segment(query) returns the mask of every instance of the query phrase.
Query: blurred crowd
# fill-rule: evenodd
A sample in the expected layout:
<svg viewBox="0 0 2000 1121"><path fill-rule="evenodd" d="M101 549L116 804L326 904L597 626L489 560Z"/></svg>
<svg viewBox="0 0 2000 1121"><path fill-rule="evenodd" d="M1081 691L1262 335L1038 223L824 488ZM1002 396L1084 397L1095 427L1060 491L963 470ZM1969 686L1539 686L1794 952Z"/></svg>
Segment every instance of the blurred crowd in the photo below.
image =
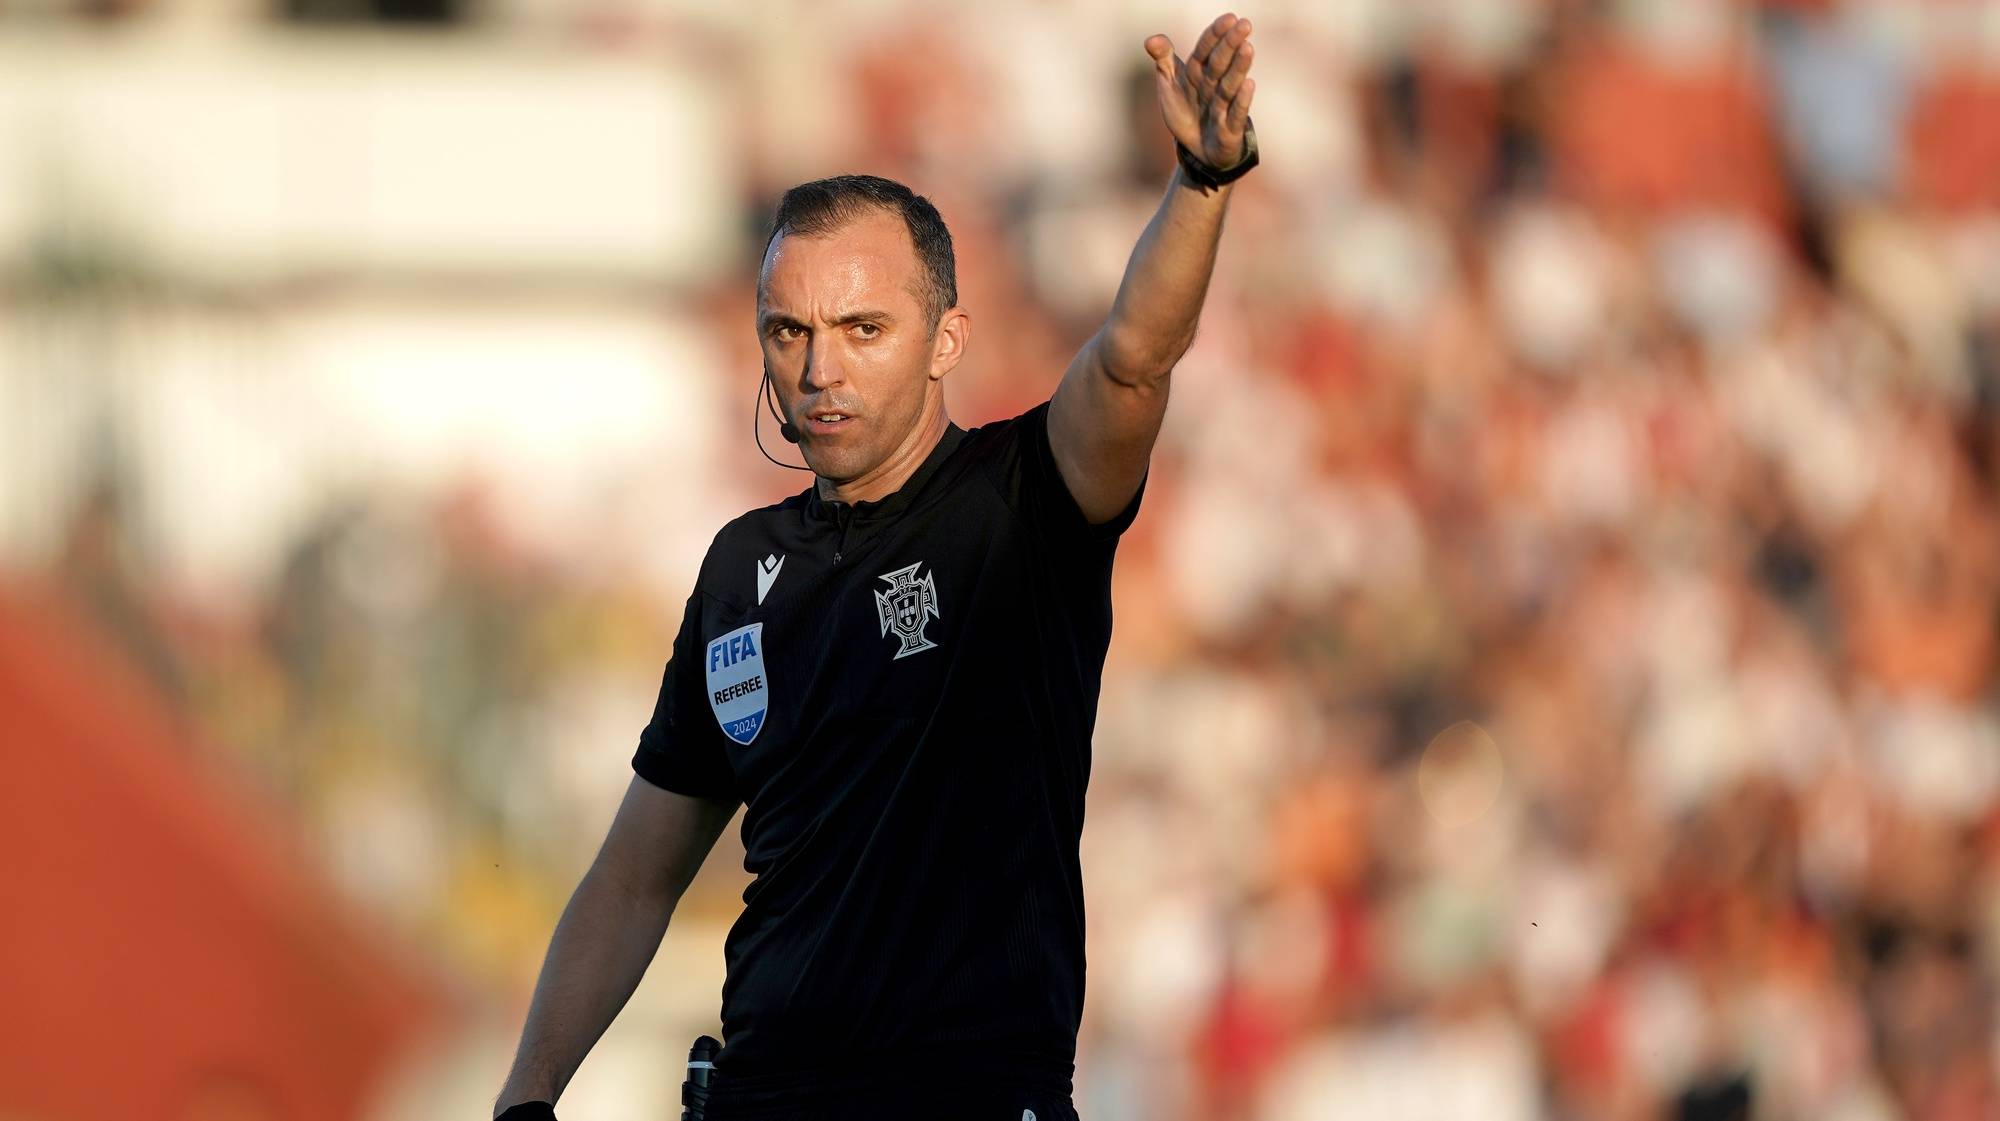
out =
<svg viewBox="0 0 2000 1121"><path fill-rule="evenodd" d="M1982 2L1492 2L1255 11L1263 166L1239 185L1200 337L1181 367L1140 517L1119 549L1115 637L1100 713L1084 846L1092 971L1076 1077L1079 1112L1094 1121L1548 1118L1554 1121L1972 1121L2000 1116L2000 779L2000 506L2000 5ZM358 493L331 500L248 604L219 616L158 593L111 468L82 500L55 570L216 740L251 760L372 909L438 946L478 985L522 988L622 784L679 605L637 581L568 566L495 515L508 498L475 480L442 494ZM747 108L741 254L681 300L713 336L713 429L741 432L754 390L753 271L768 205L793 179L852 169L897 176L938 202L957 239L972 355L946 385L952 418L969 427L1039 402L1103 311L1172 161L1131 21L1056 5L894 21L824 63L858 109L830 166L781 156L806 125ZM727 836L682 911L727 923L743 883ZM718 472L672 482L752 506L798 490L804 476ZM1095 111L1063 116L1073 73L1115 90ZM1185 49L1200 12L1169 29Z"/></svg>
<svg viewBox="0 0 2000 1121"><path fill-rule="evenodd" d="M1998 1116L1995 967L2000 964L2000 738L1993 678L2000 566L1995 510L2000 270L1992 47L1931 7L1788 4L1749 10L1691 4L1617 17L1559 5L1498 56L1472 60L1438 35L1343 77L1361 150L1356 174L1339 185L1273 175L1238 201L1236 245L1176 402L1181 411L1128 564L1123 672L1109 686L1090 836L1103 916L1091 1052L1140 1116L1961 1119Z"/></svg>

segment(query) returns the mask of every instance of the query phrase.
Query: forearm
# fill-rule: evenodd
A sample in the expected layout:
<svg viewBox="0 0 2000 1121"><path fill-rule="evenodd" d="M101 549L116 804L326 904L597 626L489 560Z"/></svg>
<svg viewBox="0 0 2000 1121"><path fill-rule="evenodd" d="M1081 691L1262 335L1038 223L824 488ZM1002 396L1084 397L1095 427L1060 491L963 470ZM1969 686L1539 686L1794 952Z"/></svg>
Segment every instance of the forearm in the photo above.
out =
<svg viewBox="0 0 2000 1121"><path fill-rule="evenodd" d="M555 929L537 983L511 1073L495 1107L495 1114L516 1103L536 1100L555 1102L579 1066L631 995L657 951L675 905L672 899L632 892L594 870L583 876Z"/></svg>
<svg viewBox="0 0 2000 1121"><path fill-rule="evenodd" d="M1191 344L1214 265L1224 217L1233 184L1203 192L1186 180L1184 172L1176 166L1166 196L1134 248L1111 311L1096 341L1100 364L1111 379L1130 386L1145 386L1165 377Z"/></svg>
<svg viewBox="0 0 2000 1121"><path fill-rule="evenodd" d="M1127 508L1146 477L1152 449L1164 421L1171 372L1191 344L1212 273L1231 186L1198 187L1188 179L1184 165L1177 163L1162 202L1135 245L1106 322L1076 353L1050 401L1047 416L1049 446L1062 480L1087 522L1101 525ZM1255 84L1247 75L1252 55L1250 21L1225 12L1204 30L1185 62L1175 54L1167 35L1150 35L1143 44L1156 69L1155 82L1165 125L1191 164L1218 170L1232 180L1257 165L1249 114Z"/></svg>

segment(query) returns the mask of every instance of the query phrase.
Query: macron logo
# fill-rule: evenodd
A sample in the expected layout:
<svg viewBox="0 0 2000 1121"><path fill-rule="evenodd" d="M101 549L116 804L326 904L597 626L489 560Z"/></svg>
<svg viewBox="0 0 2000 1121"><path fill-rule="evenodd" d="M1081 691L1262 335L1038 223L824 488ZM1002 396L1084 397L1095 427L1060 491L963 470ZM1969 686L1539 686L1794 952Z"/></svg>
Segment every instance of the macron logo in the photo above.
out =
<svg viewBox="0 0 2000 1121"><path fill-rule="evenodd" d="M761 605L781 570L785 557L776 555L769 555L758 563L757 584L757 603Z"/></svg>

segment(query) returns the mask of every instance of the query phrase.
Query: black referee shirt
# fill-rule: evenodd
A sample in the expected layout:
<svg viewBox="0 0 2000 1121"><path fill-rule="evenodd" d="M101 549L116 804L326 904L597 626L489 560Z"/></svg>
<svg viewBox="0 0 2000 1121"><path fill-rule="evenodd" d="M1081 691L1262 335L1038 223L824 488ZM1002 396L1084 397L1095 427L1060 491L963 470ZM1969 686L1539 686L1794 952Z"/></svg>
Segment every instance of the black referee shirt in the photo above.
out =
<svg viewBox="0 0 2000 1121"><path fill-rule="evenodd" d="M631 764L640 776L669 791L748 804L742 831L751 883L726 942L723 1035L709 1117L722 1121L826 1101L829 1094L872 1096L931 1082L956 1106L989 1096L997 1110L1030 1092L1068 1096L1085 985L1085 917L1078 852L1101 672L1111 632L1110 581L1116 540L1136 515L1144 487L1112 522L1089 525L1060 477L1049 445L1046 402L1011 420L947 432L901 489L876 502L827 503L813 490L732 520L712 541L677 635L654 713Z"/></svg>

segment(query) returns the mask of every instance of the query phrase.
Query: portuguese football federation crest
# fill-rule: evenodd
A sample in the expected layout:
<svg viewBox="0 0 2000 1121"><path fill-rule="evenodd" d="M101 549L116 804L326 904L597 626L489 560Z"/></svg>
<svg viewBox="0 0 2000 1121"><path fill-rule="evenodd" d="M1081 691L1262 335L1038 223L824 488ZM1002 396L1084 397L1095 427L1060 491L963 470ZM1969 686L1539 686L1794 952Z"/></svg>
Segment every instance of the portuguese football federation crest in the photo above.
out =
<svg viewBox="0 0 2000 1121"><path fill-rule="evenodd" d="M917 577L922 561L877 577L889 584L888 589L874 592L883 636L894 632L902 645L892 661L938 646L923 635L928 620L940 616L932 573Z"/></svg>

